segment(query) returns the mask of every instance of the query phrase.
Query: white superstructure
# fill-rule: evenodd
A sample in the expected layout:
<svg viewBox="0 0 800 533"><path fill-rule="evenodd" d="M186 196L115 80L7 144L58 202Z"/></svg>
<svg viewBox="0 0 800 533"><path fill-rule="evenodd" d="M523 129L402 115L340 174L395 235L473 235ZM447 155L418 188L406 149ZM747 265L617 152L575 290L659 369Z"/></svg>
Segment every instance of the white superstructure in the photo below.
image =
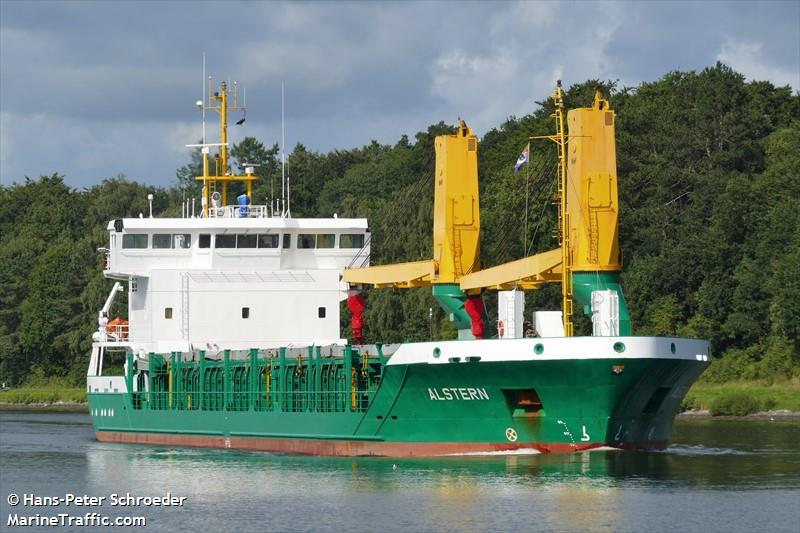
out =
<svg viewBox="0 0 800 533"><path fill-rule="evenodd" d="M347 298L347 287L340 279L344 267L366 265L369 261L369 232L366 219L302 219L249 216L238 218L233 217L205 218L141 218L119 219L109 223L109 247L106 252L105 275L126 285L128 300L128 329L106 326L107 338L95 340L129 345L135 353L207 350L265 348L292 345L344 343L340 336L340 303Z"/></svg>
<svg viewBox="0 0 800 533"><path fill-rule="evenodd" d="M268 349L282 347L345 344L340 334L340 304L348 298L348 286L341 280L344 268L369 265L370 239L367 219L325 218L292 218L288 173L282 181L280 200L271 197L268 205L254 205L253 184L258 180L253 163L239 163L245 174L237 175L230 166L227 118L229 111L244 111L237 98L235 81L230 96L227 81L220 82L219 91L211 92L210 85L198 108L220 113L220 142L206 143L204 120L203 144L186 146L200 149L203 173L195 178L203 184L198 216L194 217L195 200L183 204L181 218L152 218L152 195L147 195L150 203L149 217L117 219L108 223L109 244L104 253L104 276L117 281L98 315L98 330L93 334L92 357L88 372L90 389L112 391L120 386L102 376L106 353L132 352L140 369L149 364L149 353L180 352L193 359L202 351L211 356L224 350ZM115 298L127 293L127 312L112 313ZM234 198L232 186L246 192ZM212 158L211 148L218 149Z"/></svg>

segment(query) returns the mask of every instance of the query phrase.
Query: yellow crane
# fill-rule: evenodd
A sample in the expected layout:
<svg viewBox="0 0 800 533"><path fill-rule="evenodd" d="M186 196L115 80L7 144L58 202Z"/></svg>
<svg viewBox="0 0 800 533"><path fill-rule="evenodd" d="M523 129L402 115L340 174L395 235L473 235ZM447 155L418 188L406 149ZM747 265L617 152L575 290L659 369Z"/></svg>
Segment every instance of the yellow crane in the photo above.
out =
<svg viewBox="0 0 800 533"><path fill-rule="evenodd" d="M482 335L482 319L486 317L482 304L478 305L480 298L480 289L464 292L458 285L463 276L480 269L480 214L477 165L477 137L464 121L460 119L456 134L436 136L435 148L433 254L430 260L345 270L343 279L350 284L365 284L381 287L411 288L416 287L432 287L434 297L456 323L461 338L471 338Z"/></svg>
<svg viewBox="0 0 800 533"><path fill-rule="evenodd" d="M474 337L475 315L470 306L484 289L536 289L549 282L562 282L562 312L565 336L573 335L572 309L574 300L586 314L590 313L592 293L598 290L610 290L617 293L619 300L619 335L631 335L630 320L619 283L622 264L618 243L618 203L614 125L614 113L606 99L597 90L592 107L574 109L565 113L562 88L559 81L552 97L555 104L556 135L541 137L557 143L559 161L558 192L559 248L486 269L479 268L480 222L477 167L477 138L462 120L455 135L438 136L435 141L436 155L433 243L432 260L345 270L344 280L351 284L368 284L377 287L432 287L434 296L457 324L460 338L470 338L470 332L465 330L472 320ZM565 121L570 133L565 133Z"/></svg>

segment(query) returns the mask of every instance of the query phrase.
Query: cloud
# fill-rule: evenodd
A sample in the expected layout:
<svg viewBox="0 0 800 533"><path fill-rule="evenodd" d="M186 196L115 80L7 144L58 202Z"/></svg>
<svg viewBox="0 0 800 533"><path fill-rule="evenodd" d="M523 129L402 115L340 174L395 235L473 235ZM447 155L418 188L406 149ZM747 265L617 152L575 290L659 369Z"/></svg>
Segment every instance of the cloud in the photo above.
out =
<svg viewBox="0 0 800 533"><path fill-rule="evenodd" d="M624 12L615 4L593 3L583 4L581 17L572 20L562 15L569 5L557 3L526 3L504 4L504 9L496 9L488 19L487 31L477 52L472 52L459 46L444 48L431 64L431 94L445 102L447 110L463 116L480 134L496 126L508 115L521 116L532 111L535 101L551 93L557 80L567 73L571 79L563 80L566 85L592 78L614 78L613 63L606 50L624 19ZM586 20L602 20L602 23L590 24Z"/></svg>
<svg viewBox="0 0 800 533"><path fill-rule="evenodd" d="M286 83L287 149L299 142L314 150L348 149L375 140L388 144L442 120L453 124L460 115L481 135L511 115L522 116L534 110L535 102L551 94L556 78L568 85L593 78L619 80L628 85L653 80L674 69L704 69L719 58L751 78L766 78L798 89L800 64L799 2L648 2L352 2L226 2L147 2L72 2L0 2L0 179L4 183L59 170L73 186L87 186L121 172L150 184L169 185L176 169L190 158L184 146L200 137L200 118L194 105L202 93L201 53L206 50L208 71L216 79L238 80L247 93L247 123L231 130L233 136L256 135L268 146L280 139L281 81ZM213 113L209 119L209 141L217 139Z"/></svg>
<svg viewBox="0 0 800 533"><path fill-rule="evenodd" d="M23 181L26 176L31 178L57 173L64 175L66 182L73 186L88 186L119 174L125 174L128 178L146 183L166 185L175 179L175 169L189 161L189 150L183 146L198 139L199 126L177 122L101 120L89 121L78 118L44 114L20 114L4 112L0 116L4 128L0 146L2 168L0 180L4 185Z"/></svg>
<svg viewBox="0 0 800 533"><path fill-rule="evenodd" d="M777 86L789 85L796 91L800 90L800 65L785 67L774 64L770 64L770 60L764 52L764 47L762 43L748 40L739 40L728 37L722 44L721 50L717 55L717 59L744 75L750 80L757 81L768 80Z"/></svg>

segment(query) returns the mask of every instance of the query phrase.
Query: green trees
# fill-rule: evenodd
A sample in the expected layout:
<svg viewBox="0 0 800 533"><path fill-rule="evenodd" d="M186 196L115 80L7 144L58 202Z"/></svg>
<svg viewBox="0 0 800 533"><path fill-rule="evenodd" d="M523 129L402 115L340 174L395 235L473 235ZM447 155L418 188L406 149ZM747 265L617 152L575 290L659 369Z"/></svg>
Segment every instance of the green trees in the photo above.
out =
<svg viewBox="0 0 800 533"><path fill-rule="evenodd" d="M800 375L800 95L766 82L751 82L722 64L697 72L674 72L634 88L618 88L615 83L592 80L570 87L565 95L569 107L590 105L595 86L608 95L617 113L618 169L621 201L620 234L624 258L623 284L637 334L696 336L711 339L716 361L707 379L766 378ZM0 187L0 382L20 383L35 368L37 374L66 376L78 384L84 375L97 313L112 284L102 277L98 248L106 245L108 220L148 213L147 193L154 193L154 214L180 216L182 200L200 196L201 160L197 151L176 173L175 185L166 190L130 182L120 175L84 191L70 190L58 174ZM293 217L357 216L369 218L372 234L372 263L381 264L431 257L434 137L455 129L441 121L410 139L404 135L394 146L373 142L360 148L319 153L298 144L288 157ZM554 205L555 149L548 141L532 142L530 163L517 175L511 169L529 136L552 134L552 103L543 101L541 107L520 118L512 117L484 135L479 146L483 265L490 266L556 247ZM367 290L367 340L388 342L452 337L456 334L428 290ZM281 168L278 149L249 136L231 149L232 165L256 164L255 204L280 195ZM552 285L526 295L527 310L559 308L560 287ZM492 293L485 298L491 316L496 314L496 299ZM343 305L342 330L347 333L349 316Z"/></svg>

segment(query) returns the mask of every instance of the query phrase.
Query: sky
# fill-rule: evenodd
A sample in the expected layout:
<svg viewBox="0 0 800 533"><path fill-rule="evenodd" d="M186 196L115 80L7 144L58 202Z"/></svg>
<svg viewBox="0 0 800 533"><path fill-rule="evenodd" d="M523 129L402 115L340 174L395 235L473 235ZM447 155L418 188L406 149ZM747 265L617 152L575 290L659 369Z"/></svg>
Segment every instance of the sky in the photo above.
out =
<svg viewBox="0 0 800 533"><path fill-rule="evenodd" d="M700 70L721 60L751 80L765 80L800 91L800 1L717 2L455 2L204 2L0 1L0 182L4 185L58 172L72 188L89 187L117 174L149 185L169 186L175 182L175 169L189 161L189 145L202 137L201 114L195 106L203 91L202 54L206 55L207 75L236 83L246 93L247 119L243 126L230 126L231 142L252 135L269 146L281 140L281 83L285 86L285 142L288 153L298 143L319 152L364 146L375 140L389 145L441 121L453 124L462 116L480 137L510 116L523 116L537 109L534 101L546 99L558 78L567 86L590 79L618 80L621 86L634 86L676 70ZM215 116L210 115L208 142L217 142Z"/></svg>

